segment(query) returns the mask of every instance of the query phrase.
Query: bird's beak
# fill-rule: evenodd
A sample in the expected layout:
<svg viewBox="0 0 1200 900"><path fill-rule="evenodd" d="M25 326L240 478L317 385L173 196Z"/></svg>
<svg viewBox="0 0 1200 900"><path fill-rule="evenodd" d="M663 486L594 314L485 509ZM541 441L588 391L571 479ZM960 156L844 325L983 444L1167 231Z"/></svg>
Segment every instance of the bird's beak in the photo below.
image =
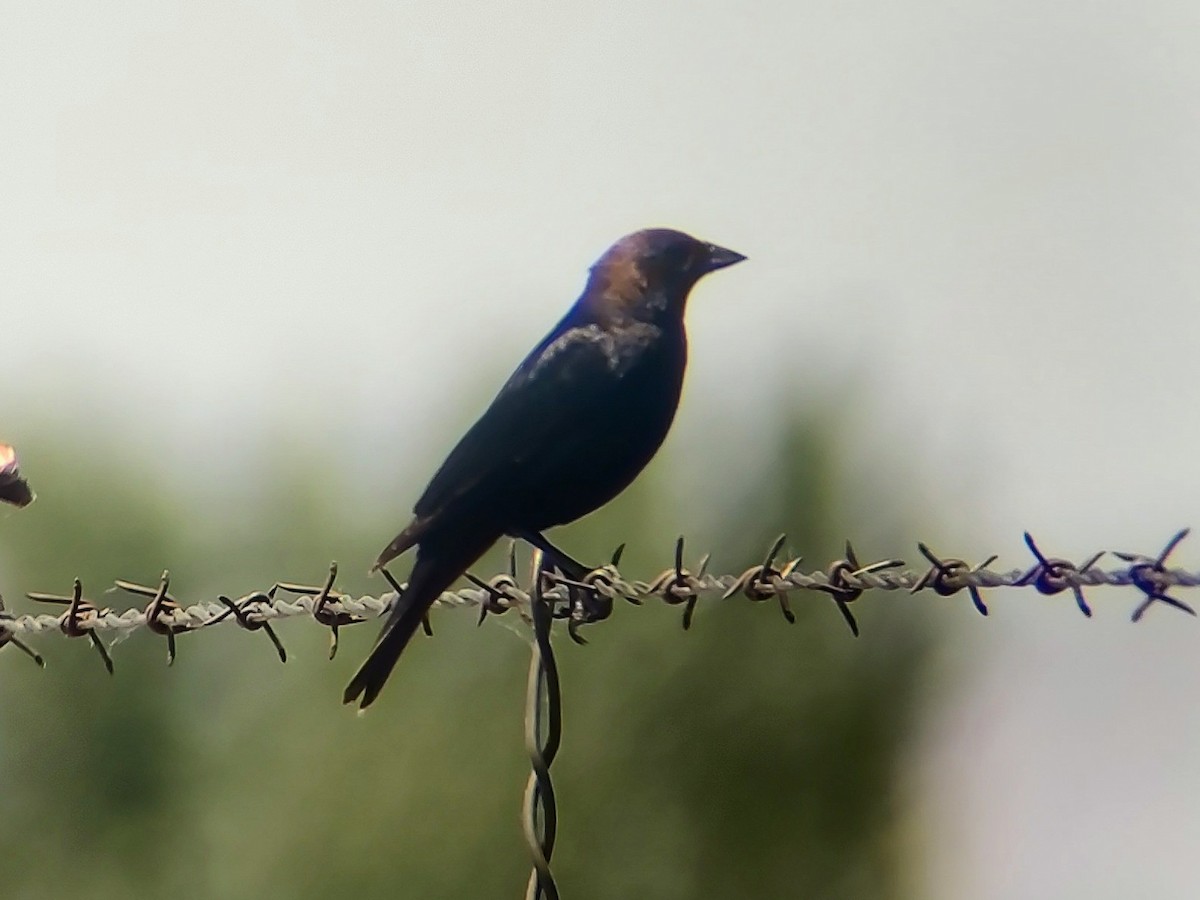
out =
<svg viewBox="0 0 1200 900"><path fill-rule="evenodd" d="M711 272L728 267L745 260L746 256L735 251L714 245L707 245L707 261L704 267L705 272Z"/></svg>

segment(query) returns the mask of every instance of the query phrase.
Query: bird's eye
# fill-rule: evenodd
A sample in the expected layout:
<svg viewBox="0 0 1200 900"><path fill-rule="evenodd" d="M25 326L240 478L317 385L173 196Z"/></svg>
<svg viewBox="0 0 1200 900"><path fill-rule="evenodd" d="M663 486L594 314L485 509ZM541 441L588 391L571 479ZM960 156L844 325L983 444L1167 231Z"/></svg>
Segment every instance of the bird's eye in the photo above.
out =
<svg viewBox="0 0 1200 900"><path fill-rule="evenodd" d="M678 265L684 269L692 269L696 267L700 260L702 254L699 248L691 246L680 248L678 256Z"/></svg>
<svg viewBox="0 0 1200 900"><path fill-rule="evenodd" d="M661 264L665 267L680 270L689 268L692 262L690 248L677 245L671 245L663 249L658 255Z"/></svg>

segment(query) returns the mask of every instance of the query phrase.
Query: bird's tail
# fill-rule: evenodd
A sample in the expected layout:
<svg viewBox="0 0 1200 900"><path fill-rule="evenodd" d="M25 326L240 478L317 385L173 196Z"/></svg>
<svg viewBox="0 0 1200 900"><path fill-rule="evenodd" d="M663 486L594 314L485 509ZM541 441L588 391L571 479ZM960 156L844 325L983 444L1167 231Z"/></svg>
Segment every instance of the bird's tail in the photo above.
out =
<svg viewBox="0 0 1200 900"><path fill-rule="evenodd" d="M437 598L500 537L500 533L478 531L474 534L456 533L441 541L423 541L419 547L417 560L407 587L397 599L375 645L344 691L343 703L353 703L361 697L360 708L364 709L374 701L383 687L401 654L421 623L424 616Z"/></svg>

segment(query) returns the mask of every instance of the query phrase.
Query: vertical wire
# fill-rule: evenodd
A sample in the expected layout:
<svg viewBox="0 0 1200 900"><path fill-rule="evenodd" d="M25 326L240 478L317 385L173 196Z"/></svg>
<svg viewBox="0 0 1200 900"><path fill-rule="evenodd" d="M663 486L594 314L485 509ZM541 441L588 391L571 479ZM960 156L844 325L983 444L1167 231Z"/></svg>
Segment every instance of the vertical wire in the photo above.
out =
<svg viewBox="0 0 1200 900"><path fill-rule="evenodd" d="M533 560L533 585L530 594L534 636L527 687L525 721L525 741L531 764L531 773L526 786L523 807L523 825L533 864L526 892L526 900L558 900L559 894L550 867L557 829L557 813L555 796L549 770L561 743L561 698L559 676L550 640L552 613L542 593L544 555L536 550Z"/></svg>

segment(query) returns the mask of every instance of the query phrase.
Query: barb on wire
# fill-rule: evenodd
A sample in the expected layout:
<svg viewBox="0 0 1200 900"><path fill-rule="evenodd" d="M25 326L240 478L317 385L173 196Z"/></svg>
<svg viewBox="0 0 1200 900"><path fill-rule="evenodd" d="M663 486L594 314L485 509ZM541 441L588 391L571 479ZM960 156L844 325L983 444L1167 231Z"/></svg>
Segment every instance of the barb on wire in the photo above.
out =
<svg viewBox="0 0 1200 900"><path fill-rule="evenodd" d="M320 624L331 629L329 659L335 658L339 645L339 631L341 627L360 623L367 620L363 617L344 611L340 606L347 596L334 590L338 572L337 562L332 562L325 582L319 586L276 582L267 593L272 598L280 590L299 595L313 597L311 612L312 618ZM399 592L399 588L388 572L384 571L385 577ZM428 634L430 633L427 618L424 623ZM339 604L336 609L333 604Z"/></svg>
<svg viewBox="0 0 1200 900"><path fill-rule="evenodd" d="M827 573L829 583L828 587L839 609L855 637L859 637L859 626L849 607L850 603L858 599L864 591L864 587L851 585L851 579L858 580L864 575L869 575L903 566L905 562L895 559L883 560L863 566L859 561L849 540L846 540L845 557L830 564Z"/></svg>
<svg viewBox="0 0 1200 900"><path fill-rule="evenodd" d="M1131 618L1133 622L1138 622L1152 604L1157 601L1165 603L1193 616L1197 615L1190 605L1166 594L1166 590L1172 584L1165 566L1166 560L1182 540L1188 536L1190 529L1184 528L1175 534L1156 557L1152 558L1143 555L1120 552L1113 553L1120 559L1133 563L1129 571L1133 585L1145 594L1145 599L1133 612Z"/></svg>
<svg viewBox="0 0 1200 900"><path fill-rule="evenodd" d="M172 666L175 660L176 652L175 635L190 630L186 624L176 624L170 616L182 609L179 603L167 593L170 579L168 570L163 570L158 587L147 586L123 580L116 580L115 587L133 594L152 598L144 612L146 627L154 633L165 636L168 646L167 665Z"/></svg>
<svg viewBox="0 0 1200 900"><path fill-rule="evenodd" d="M764 562L745 570L725 592L720 599L727 600L740 593L753 602L761 602L776 597L782 614L789 624L795 624L795 617L787 597L786 579L801 561L799 557L788 563L780 570L774 569L774 561L786 540L786 534L780 534L767 552Z"/></svg>
<svg viewBox="0 0 1200 900"><path fill-rule="evenodd" d="M267 619L252 618L249 612L257 610L260 605L265 604L269 605L273 598L269 592L256 591L246 595L235 601L224 595L219 595L217 601L226 607L226 611L219 613L204 623L204 627L216 624L226 619L229 615L233 615L237 624L248 631L264 630L277 653L282 664L287 662L286 650Z"/></svg>
<svg viewBox="0 0 1200 900"><path fill-rule="evenodd" d="M1081 575L1089 571L1104 555L1106 551L1099 551L1088 558L1083 565L1077 567L1067 560L1055 558L1047 558L1040 550L1029 532L1024 532L1024 541L1037 560L1037 564L1013 585L1022 586L1032 584L1038 592L1048 596L1070 589L1073 593L1078 607L1085 616L1090 618L1093 614L1084 596L1081 584L1077 581L1072 581L1071 576Z"/></svg>
<svg viewBox="0 0 1200 900"><path fill-rule="evenodd" d="M511 540L508 547L508 570L485 582L468 571L464 576L484 592L479 604L479 613L476 625L481 626L488 614L499 615L514 607L520 607L527 598L521 593L517 579L516 540ZM427 616L424 622L428 635L430 633Z"/></svg>
<svg viewBox="0 0 1200 900"><path fill-rule="evenodd" d="M665 571L649 585L649 593L659 595L669 605L684 604L682 626L685 631L690 629L695 608L703 590L703 582L711 556L707 554L701 557L696 575L692 575L683 565L685 539L682 535L677 538L675 546L674 567ZM612 565L615 569L625 545L622 544L614 555ZM640 598L630 597L631 601L638 605L642 602Z"/></svg>
<svg viewBox="0 0 1200 900"><path fill-rule="evenodd" d="M534 862L526 890L526 900L558 900L559 894L550 867L557 831L557 809L550 771L561 742L561 696L559 676L550 637L554 603L544 596L545 556L539 548L534 552L530 611L534 634L527 688L525 719L525 744L531 763L531 771L524 794L523 815L524 833Z"/></svg>
<svg viewBox="0 0 1200 900"><path fill-rule="evenodd" d="M70 597L37 592L25 594L29 599L39 602L67 605L68 609L60 616L53 619L54 623L66 637L87 637L100 656L107 671L111 675L115 672L113 662L104 644L96 633L96 626L102 617L111 612L106 608L101 610L93 602L83 599L83 590L81 580L76 578L73 583L73 592Z"/></svg>
<svg viewBox="0 0 1200 900"><path fill-rule="evenodd" d="M0 598L0 648L11 643L28 656L41 668L46 667L44 658L15 636L9 629L6 623L13 621L13 616L6 611L2 595Z"/></svg>
<svg viewBox="0 0 1200 900"><path fill-rule="evenodd" d="M684 566L684 539L675 540L672 565L648 581L630 580L619 570L621 547L606 565L568 577L557 564L547 564L539 589L550 604L552 619L566 619L569 633L579 641L578 628L608 617L617 598L639 605L652 598L683 608L683 628L693 627L702 599L744 597L755 603L774 599L786 620L794 623L793 601L802 595L830 597L855 636L860 630L850 607L867 590L924 592L948 597L965 590L981 616L990 612L981 592L986 589L1029 587L1048 597L1070 590L1081 613L1093 613L1083 589L1101 585L1134 587L1142 597L1132 617L1138 622L1152 605L1162 604L1193 615L1194 609L1171 591L1200 586L1200 573L1167 566L1167 561L1190 532L1186 529L1176 532L1157 555L1114 551L1113 555L1125 565L1107 570L1098 567L1106 553L1094 553L1079 564L1046 556L1028 532L1024 540L1036 559L1033 567L993 572L994 554L974 565L962 559L938 556L924 542L917 545L926 567L909 571L897 558L863 563L848 541L843 557L818 570L802 572L799 557L780 562L786 538L777 537L760 562L735 576L709 573L709 554L701 557L694 572ZM168 592L169 578L166 572L155 586L119 580L116 587L149 600L146 606L115 612L87 600L78 581L72 595L29 593L31 600L68 607L61 615L17 615L0 607L0 648L9 643L29 651L23 640L48 632L89 639L111 672L112 661L99 633L109 631L121 636L145 628L168 639L168 661L173 660L175 636L229 622L266 633L282 662L288 657L272 626L276 619L306 616L331 631L330 657L337 653L339 628L355 625L385 613L405 586L384 571L392 590L380 596L352 597L336 588L337 568L334 563L320 585L281 581L232 601L226 595L190 604ZM522 588L516 576L515 549L510 548L508 570L487 580L469 574L470 587L444 593L437 602L441 607L468 607L476 610L480 619L512 610L531 621L531 589Z"/></svg>
<svg viewBox="0 0 1200 900"><path fill-rule="evenodd" d="M916 593L928 587L941 596L950 596L964 589L968 591L975 609L983 616L987 616L989 612L978 586L970 581L970 577L985 569L999 557L993 554L974 567L962 559L952 558L939 559L924 542L918 542L918 550L931 564L931 568L913 585L911 592Z"/></svg>

